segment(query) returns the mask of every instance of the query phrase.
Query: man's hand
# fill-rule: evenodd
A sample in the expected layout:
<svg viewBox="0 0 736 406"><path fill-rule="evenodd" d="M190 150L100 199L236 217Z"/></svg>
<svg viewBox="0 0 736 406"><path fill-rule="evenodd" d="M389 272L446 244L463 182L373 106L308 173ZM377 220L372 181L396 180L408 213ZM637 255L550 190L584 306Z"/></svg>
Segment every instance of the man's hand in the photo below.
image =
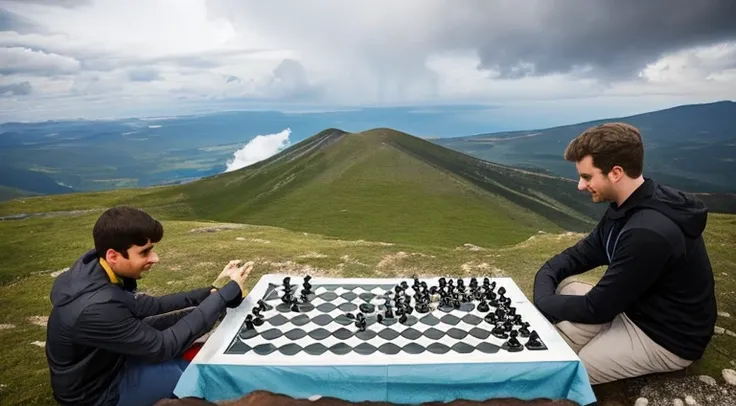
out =
<svg viewBox="0 0 736 406"><path fill-rule="evenodd" d="M220 289L233 279L241 288L241 292L245 292L244 283L245 279L253 268L253 262L251 261L245 263L241 260L231 260L224 268L212 285L216 289Z"/></svg>
<svg viewBox="0 0 736 406"><path fill-rule="evenodd" d="M251 260L239 267L230 270L229 273L231 280L235 281L240 286L241 290L243 296L245 296L245 280L253 268L254 264Z"/></svg>

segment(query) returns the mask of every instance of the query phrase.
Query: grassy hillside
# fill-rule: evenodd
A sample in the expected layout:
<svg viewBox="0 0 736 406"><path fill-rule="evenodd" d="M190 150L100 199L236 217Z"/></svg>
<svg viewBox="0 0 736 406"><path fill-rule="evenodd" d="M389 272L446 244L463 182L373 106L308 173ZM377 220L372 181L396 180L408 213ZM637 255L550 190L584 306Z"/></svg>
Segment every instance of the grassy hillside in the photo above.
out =
<svg viewBox="0 0 736 406"><path fill-rule="evenodd" d="M455 276L511 276L530 297L534 273L546 259L576 242L581 234L538 234L514 246L495 248L438 247L419 244L392 244L381 241L340 239L270 227L204 222L164 221L165 239L156 246L162 261L140 282L141 290L151 294L166 294L209 284L228 261L233 259L254 260L255 267L247 282L249 289L265 273L309 274L354 277L409 277L413 274ZM48 379L48 369L43 350L46 332L45 323L50 311L48 295L57 272L70 265L78 255L91 246L91 228L99 213L93 212L64 217L38 218L0 222L0 235L12 237L0 240L3 260L0 264L0 273L4 281L0 289L0 338L6 349L0 361L0 404L29 406L53 404ZM714 269L720 311L736 315L736 284L733 273L736 268L736 216L712 215L705 234ZM709 374L722 383L721 368L729 368L736 357L736 338L726 334L716 335L704 359L687 370L688 375ZM612 385L596 388L603 405L633 404L634 397L627 397L625 390ZM736 332L735 317L719 317L718 326ZM602 270L598 269L580 277L593 283L600 277ZM451 227L446 233L463 233ZM217 232L195 232L204 228L213 230Z"/></svg>
<svg viewBox="0 0 736 406"><path fill-rule="evenodd" d="M609 121L628 122L641 130L646 150L646 174L662 182L692 192L711 192L736 193L736 183L731 176L736 167L736 102L725 101L714 103L682 106L626 117L611 118L545 129L485 134L464 137L436 139L432 142L487 160L517 166L546 170L561 176L576 178L575 169L562 158L563 152L570 140L588 128Z"/></svg>
<svg viewBox="0 0 736 406"><path fill-rule="evenodd" d="M5 186L0 185L0 201L5 201L12 200L18 198L38 195L38 193L33 192L16 188Z"/></svg>
<svg viewBox="0 0 736 406"><path fill-rule="evenodd" d="M115 204L130 204L150 208L166 218L184 220L209 220L269 225L351 239L383 239L391 242L453 246L469 243L486 246L498 246L516 243L539 231L558 232L565 230L579 231L588 229L602 207L593 205L587 196L578 193L573 182L487 163L406 134L386 129L354 134L330 128L268 159L241 170L214 176L187 184L132 191L109 192L74 196L50 196L0 204L0 215L56 210L72 210L105 207Z"/></svg>

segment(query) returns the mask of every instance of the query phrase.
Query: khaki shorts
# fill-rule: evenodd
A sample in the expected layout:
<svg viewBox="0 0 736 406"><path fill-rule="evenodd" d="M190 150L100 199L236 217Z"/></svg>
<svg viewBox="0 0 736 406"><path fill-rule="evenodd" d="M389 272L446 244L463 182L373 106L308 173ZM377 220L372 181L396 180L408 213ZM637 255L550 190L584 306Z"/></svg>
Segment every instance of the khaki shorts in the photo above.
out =
<svg viewBox="0 0 736 406"><path fill-rule="evenodd" d="M592 325L563 321L555 325L563 338L578 355L584 364L592 385L654 373L676 371L687 367L693 362L679 357L654 342L623 313L618 315L609 323ZM557 294L570 295L584 295L594 286L587 283L578 281L563 281L557 289Z"/></svg>

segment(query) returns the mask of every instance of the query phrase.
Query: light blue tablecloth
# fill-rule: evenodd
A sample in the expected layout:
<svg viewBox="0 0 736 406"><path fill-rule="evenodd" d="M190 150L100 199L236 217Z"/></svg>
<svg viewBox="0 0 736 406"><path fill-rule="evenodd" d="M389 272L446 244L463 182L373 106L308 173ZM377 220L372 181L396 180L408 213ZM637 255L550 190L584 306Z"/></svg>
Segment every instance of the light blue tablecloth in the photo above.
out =
<svg viewBox="0 0 736 406"><path fill-rule="evenodd" d="M582 405L587 405L596 402L585 368L580 361L551 361L534 363L477 363L430 365L307 366L254 366L193 363L186 369L174 392L179 397L198 397L213 401L237 399L255 390L265 390L298 398L307 398L314 395L330 396L350 401L384 401L402 404L412 404L435 401L449 402L456 399L483 400L490 398L509 397L524 399L542 398L567 399Z"/></svg>

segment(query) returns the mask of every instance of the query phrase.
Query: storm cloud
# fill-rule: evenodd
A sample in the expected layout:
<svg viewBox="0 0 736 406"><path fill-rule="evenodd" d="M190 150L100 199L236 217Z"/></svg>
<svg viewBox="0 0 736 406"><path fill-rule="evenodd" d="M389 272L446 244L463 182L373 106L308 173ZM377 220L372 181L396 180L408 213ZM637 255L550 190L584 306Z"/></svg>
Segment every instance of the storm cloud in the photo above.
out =
<svg viewBox="0 0 736 406"><path fill-rule="evenodd" d="M508 0L356 0L352 2L275 0L179 0L175 2L154 0L0 1L0 72L3 86L27 83L32 90L4 112L37 117L64 107L63 116L125 114L162 104L185 112L189 105L231 101L241 107L288 109L333 109L373 106L485 105L502 107L517 116L530 107L558 112L583 110L589 114L622 114L674 105L736 98L736 0L651 0L647 1L529 0L521 2ZM19 96L24 88L11 87L7 94Z"/></svg>

